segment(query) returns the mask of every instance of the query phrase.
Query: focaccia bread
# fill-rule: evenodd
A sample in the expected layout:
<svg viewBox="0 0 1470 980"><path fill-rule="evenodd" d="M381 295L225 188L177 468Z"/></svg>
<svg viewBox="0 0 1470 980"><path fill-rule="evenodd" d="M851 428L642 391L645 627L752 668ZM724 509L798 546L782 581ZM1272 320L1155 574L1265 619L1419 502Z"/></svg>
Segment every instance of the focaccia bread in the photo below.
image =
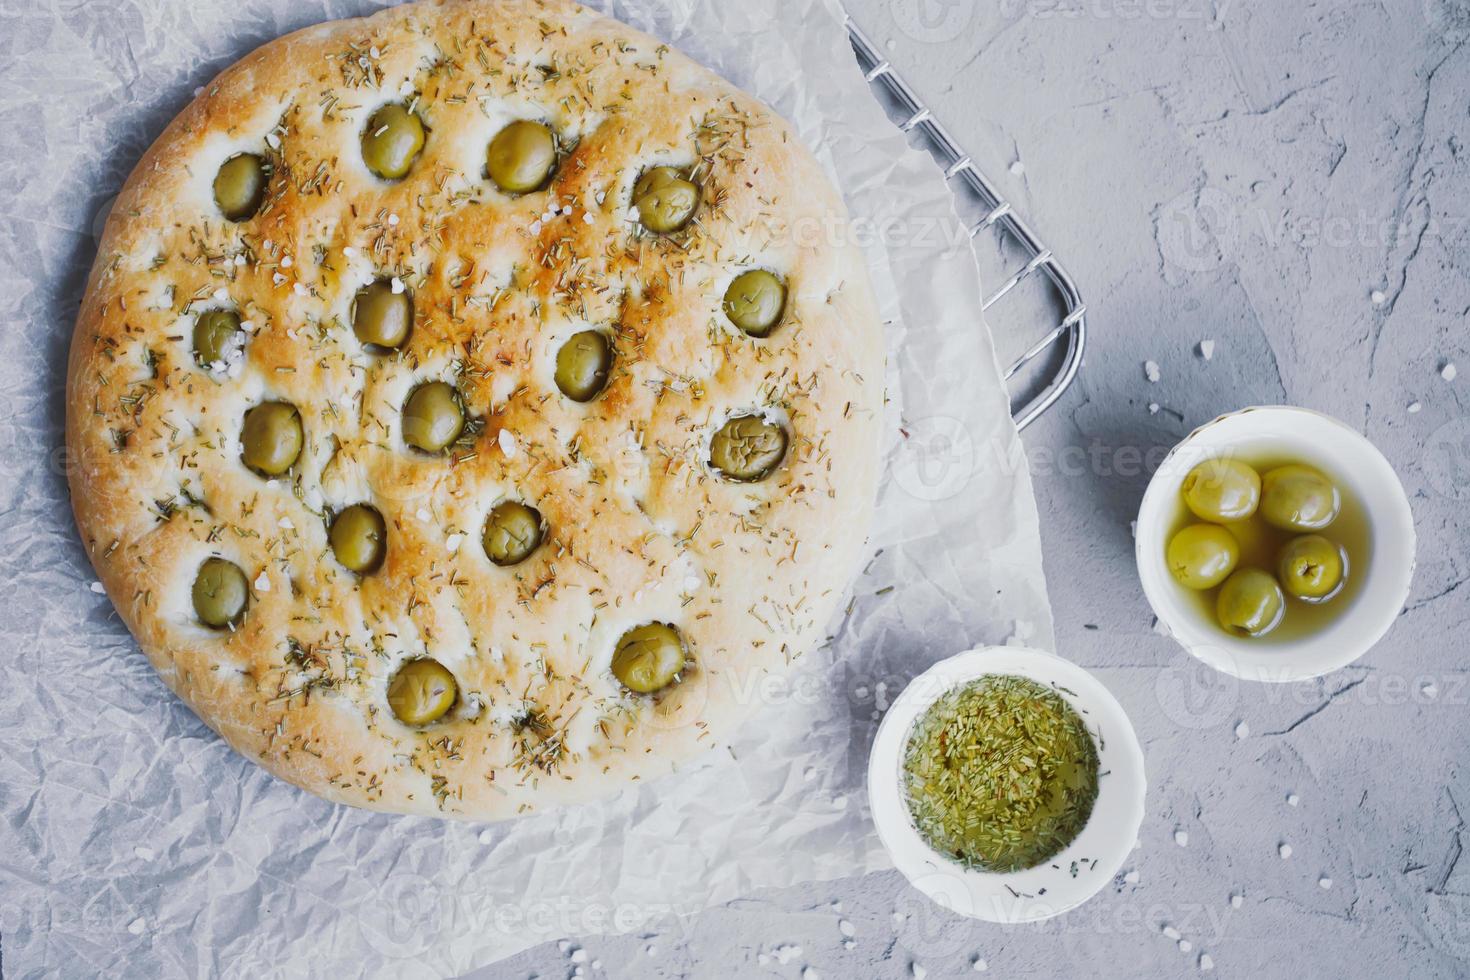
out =
<svg viewBox="0 0 1470 980"><path fill-rule="evenodd" d="M883 362L882 329L842 202L812 155L768 107L656 40L565 0L422 2L304 30L265 45L209 83L146 153L120 194L105 230L72 343L67 392L71 487L79 531L109 597L164 681L237 750L290 782L336 802L394 811L488 820L609 794L732 737L791 663L818 644L864 550L879 468Z"/></svg>

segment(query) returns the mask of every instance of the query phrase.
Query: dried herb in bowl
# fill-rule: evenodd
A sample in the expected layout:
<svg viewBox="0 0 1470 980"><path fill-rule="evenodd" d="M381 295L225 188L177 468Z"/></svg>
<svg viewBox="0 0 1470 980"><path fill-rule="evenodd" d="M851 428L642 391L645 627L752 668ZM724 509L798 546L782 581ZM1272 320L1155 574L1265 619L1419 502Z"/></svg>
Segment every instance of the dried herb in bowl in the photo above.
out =
<svg viewBox="0 0 1470 980"><path fill-rule="evenodd" d="M930 846L967 867L1004 874L1033 867L1055 856L1078 836L1092 812L1098 789L1097 747L1077 712L1054 690L1024 677L992 673L944 694L914 723L903 758L905 798L917 829Z"/></svg>

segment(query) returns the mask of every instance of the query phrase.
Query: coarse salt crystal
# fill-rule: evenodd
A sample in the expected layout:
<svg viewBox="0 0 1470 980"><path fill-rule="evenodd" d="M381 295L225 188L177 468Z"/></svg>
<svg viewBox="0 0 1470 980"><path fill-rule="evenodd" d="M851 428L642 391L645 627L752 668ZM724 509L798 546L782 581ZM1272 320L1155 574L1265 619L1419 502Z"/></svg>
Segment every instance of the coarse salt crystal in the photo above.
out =
<svg viewBox="0 0 1470 980"><path fill-rule="evenodd" d="M1375 289L1370 294L1371 301L1376 305L1381 305L1386 302L1387 298L1385 291Z"/></svg>
<svg viewBox="0 0 1470 980"><path fill-rule="evenodd" d="M462 533L453 533L446 540L446 547L449 553L455 553L464 541L465 537Z"/></svg>
<svg viewBox="0 0 1470 980"><path fill-rule="evenodd" d="M1151 383L1156 383L1160 380L1161 374L1160 368L1158 364L1151 360L1145 362L1144 369L1147 380Z"/></svg>
<svg viewBox="0 0 1470 980"><path fill-rule="evenodd" d="M294 530L295 526L288 516L282 516L278 522L278 527L284 530Z"/></svg>
<svg viewBox="0 0 1470 980"><path fill-rule="evenodd" d="M138 846L134 848L134 855L142 860L147 861L153 860L155 856L155 852L148 848L143 846Z"/></svg>
<svg viewBox="0 0 1470 980"><path fill-rule="evenodd" d="M805 966L801 975L803 980L820 980L820 975L817 970L810 966Z"/></svg>
<svg viewBox="0 0 1470 980"><path fill-rule="evenodd" d="M293 291L299 296L304 296L308 295L309 291L307 287L301 282L299 281L293 284Z"/></svg>
<svg viewBox="0 0 1470 980"><path fill-rule="evenodd" d="M265 137L267 144L273 149L279 149L281 144L279 136L273 132L269 132Z"/></svg>
<svg viewBox="0 0 1470 980"><path fill-rule="evenodd" d="M923 980L927 975L927 970L923 966L916 962L911 964L911 974L914 980Z"/></svg>
<svg viewBox="0 0 1470 980"><path fill-rule="evenodd" d="M976 972L985 972L988 968L988 963L982 958L977 957L972 964L972 969Z"/></svg>
<svg viewBox="0 0 1470 980"><path fill-rule="evenodd" d="M416 513L417 519L423 522L427 522L431 520L431 514L426 508L419 508Z"/></svg>
<svg viewBox="0 0 1470 980"><path fill-rule="evenodd" d="M1243 895L1237 893L1230 896L1230 903L1233 908L1239 909L1243 903Z"/></svg>
<svg viewBox="0 0 1470 980"><path fill-rule="evenodd" d="M497 442L502 452L508 459L516 457L517 451L517 445L514 437L508 429L501 428L497 436Z"/></svg>
<svg viewBox="0 0 1470 980"><path fill-rule="evenodd" d="M1181 936L1180 932L1174 927L1170 925L1164 925L1161 930L1162 934L1167 938L1171 940L1179 940Z"/></svg>
<svg viewBox="0 0 1470 980"><path fill-rule="evenodd" d="M1206 953L1202 953L1199 959L1199 969L1206 972L1214 970L1214 963L1211 957Z"/></svg>
<svg viewBox="0 0 1470 980"><path fill-rule="evenodd" d="M271 583L266 571L263 569L253 584L257 591L264 593L271 591Z"/></svg>
<svg viewBox="0 0 1470 980"><path fill-rule="evenodd" d="M239 325L243 331L247 333L253 333L256 329L256 324L251 320L242 320Z"/></svg>
<svg viewBox="0 0 1470 980"><path fill-rule="evenodd" d="M1278 853L1283 860L1290 858L1293 852L1291 846L1286 843L1281 843L1278 849Z"/></svg>
<svg viewBox="0 0 1470 980"><path fill-rule="evenodd" d="M1010 165L1009 170L1012 175L1021 176L1024 172L1024 166L1021 161L1017 160Z"/></svg>
<svg viewBox="0 0 1470 980"><path fill-rule="evenodd" d="M1457 366L1452 362L1447 362L1442 368L1440 373L1444 380L1449 381L1453 381L1457 376Z"/></svg>
<svg viewBox="0 0 1470 980"><path fill-rule="evenodd" d="M281 262L281 266L284 268L289 268L293 266L294 260L291 255L287 254L282 257Z"/></svg>
<svg viewBox="0 0 1470 980"><path fill-rule="evenodd" d="M135 919L127 926L128 932L135 936L140 935L146 930L146 922L144 918L140 917Z"/></svg>
<svg viewBox="0 0 1470 980"><path fill-rule="evenodd" d="M390 213L388 216L387 223L391 226L397 226L399 223L399 216L395 213Z"/></svg>
<svg viewBox="0 0 1470 980"><path fill-rule="evenodd" d="M1178 946L1181 952L1189 953L1192 948L1192 943L1186 939L1179 939Z"/></svg>
<svg viewBox="0 0 1470 980"><path fill-rule="evenodd" d="M215 302L224 303L228 302L229 298L228 292L223 288L219 288L214 292L212 297Z"/></svg>
<svg viewBox="0 0 1470 980"><path fill-rule="evenodd" d="M593 216L590 212L584 212L583 217L583 222L588 225L594 224L595 220Z"/></svg>
<svg viewBox="0 0 1470 980"><path fill-rule="evenodd" d="M89 587L91 592L98 594L105 594L105 589L100 581L93 581Z"/></svg>
<svg viewBox="0 0 1470 980"><path fill-rule="evenodd" d="M493 841L494 835L492 831L487 829L481 831L478 837L480 843L488 845Z"/></svg>
<svg viewBox="0 0 1470 980"><path fill-rule="evenodd" d="M1199 351L1204 360L1208 361L1212 360L1215 350L1215 341L1211 339L1201 340L1199 347Z"/></svg>
<svg viewBox="0 0 1470 980"><path fill-rule="evenodd" d="M1407 410L1409 414L1416 414L1422 411L1422 404L1418 401L1414 401L1408 405Z"/></svg>
<svg viewBox="0 0 1470 980"><path fill-rule="evenodd" d="M855 935L855 928L851 922L845 919L840 921L838 925L842 936L851 937Z"/></svg>
<svg viewBox="0 0 1470 980"><path fill-rule="evenodd" d="M371 46L369 53L372 59L378 59L381 55L380 49L376 46Z"/></svg>
<svg viewBox="0 0 1470 980"><path fill-rule="evenodd" d="M532 222L528 229L528 230L531 235L538 235L542 229L542 223L539 219Z"/></svg>
<svg viewBox="0 0 1470 980"><path fill-rule="evenodd" d="M1333 884L1332 878L1324 876L1319 879L1318 885L1323 889L1326 890L1331 888Z"/></svg>
<svg viewBox="0 0 1470 980"><path fill-rule="evenodd" d="M582 963L587 961L588 955L585 949L578 948L572 951L570 958L573 963Z"/></svg>
<svg viewBox="0 0 1470 980"><path fill-rule="evenodd" d="M1125 882L1131 884L1136 884L1140 878L1140 873L1136 869L1125 872L1124 879Z"/></svg>
<svg viewBox="0 0 1470 980"><path fill-rule="evenodd" d="M246 265L247 261L246 257L244 253L235 254L233 261L234 265L238 267L242 267Z"/></svg>
<svg viewBox="0 0 1470 980"><path fill-rule="evenodd" d="M395 276L390 280L390 286L392 293L396 295L401 294L406 290L404 284L400 278Z"/></svg>
<svg viewBox="0 0 1470 980"><path fill-rule="evenodd" d="M1151 415L1156 414L1160 411L1161 406L1156 402L1151 402L1148 406L1148 410Z"/></svg>
<svg viewBox="0 0 1470 980"><path fill-rule="evenodd" d="M1235 733L1237 738L1244 739L1250 734L1250 729L1247 723L1243 720L1235 727Z"/></svg>
<svg viewBox="0 0 1470 980"><path fill-rule="evenodd" d="M1294 793L1290 793L1286 798L1287 804L1294 807L1298 805L1299 801L1299 796Z"/></svg>

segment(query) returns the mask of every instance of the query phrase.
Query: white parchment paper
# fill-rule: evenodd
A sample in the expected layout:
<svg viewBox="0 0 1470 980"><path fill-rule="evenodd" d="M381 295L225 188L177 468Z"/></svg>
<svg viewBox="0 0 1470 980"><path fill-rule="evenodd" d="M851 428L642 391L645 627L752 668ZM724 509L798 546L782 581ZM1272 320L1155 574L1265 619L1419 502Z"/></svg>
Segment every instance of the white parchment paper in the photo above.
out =
<svg viewBox="0 0 1470 980"><path fill-rule="evenodd" d="M888 464L870 562L828 642L789 679L758 692L768 704L730 752L601 804L485 827L372 814L327 804L274 779L234 754L163 687L93 582L70 515L62 427L67 344L106 208L139 155L200 84L262 42L309 23L376 10L371 0L303 4L295 0L38 0L0 8L0 334L0 645L8 664L0 695L0 949L6 976L440 976L464 971L552 937L628 930L765 887L858 874L887 866L866 813L864 774L868 746L887 699L932 662L982 642L1052 646L1033 497L989 335L979 316L979 277L940 172L885 119L852 60L835 0L607 0L593 4L676 45L786 115L844 190L856 227L869 259L890 343Z"/></svg>

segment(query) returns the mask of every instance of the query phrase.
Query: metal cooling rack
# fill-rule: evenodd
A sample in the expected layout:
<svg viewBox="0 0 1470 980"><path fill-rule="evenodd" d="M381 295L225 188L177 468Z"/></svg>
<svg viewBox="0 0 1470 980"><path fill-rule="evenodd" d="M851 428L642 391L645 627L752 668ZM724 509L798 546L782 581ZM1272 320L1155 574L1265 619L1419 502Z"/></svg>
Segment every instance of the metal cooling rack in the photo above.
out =
<svg viewBox="0 0 1470 980"><path fill-rule="evenodd" d="M979 218L966 227L972 240L987 230L996 241L997 273L1002 284L982 301L982 310L1000 338L1041 336L1010 363L1003 376L1011 388L1014 420L1022 430L1060 399L1080 370L1086 339L1086 309L1074 281L1044 244L975 164L850 17L844 22L857 60L884 109L903 132L917 136L920 144L933 156L962 203L961 213L974 213ZM1023 282L1031 286L1031 295L1022 303L1013 293ZM1008 296L1013 296L1012 303L997 307Z"/></svg>

